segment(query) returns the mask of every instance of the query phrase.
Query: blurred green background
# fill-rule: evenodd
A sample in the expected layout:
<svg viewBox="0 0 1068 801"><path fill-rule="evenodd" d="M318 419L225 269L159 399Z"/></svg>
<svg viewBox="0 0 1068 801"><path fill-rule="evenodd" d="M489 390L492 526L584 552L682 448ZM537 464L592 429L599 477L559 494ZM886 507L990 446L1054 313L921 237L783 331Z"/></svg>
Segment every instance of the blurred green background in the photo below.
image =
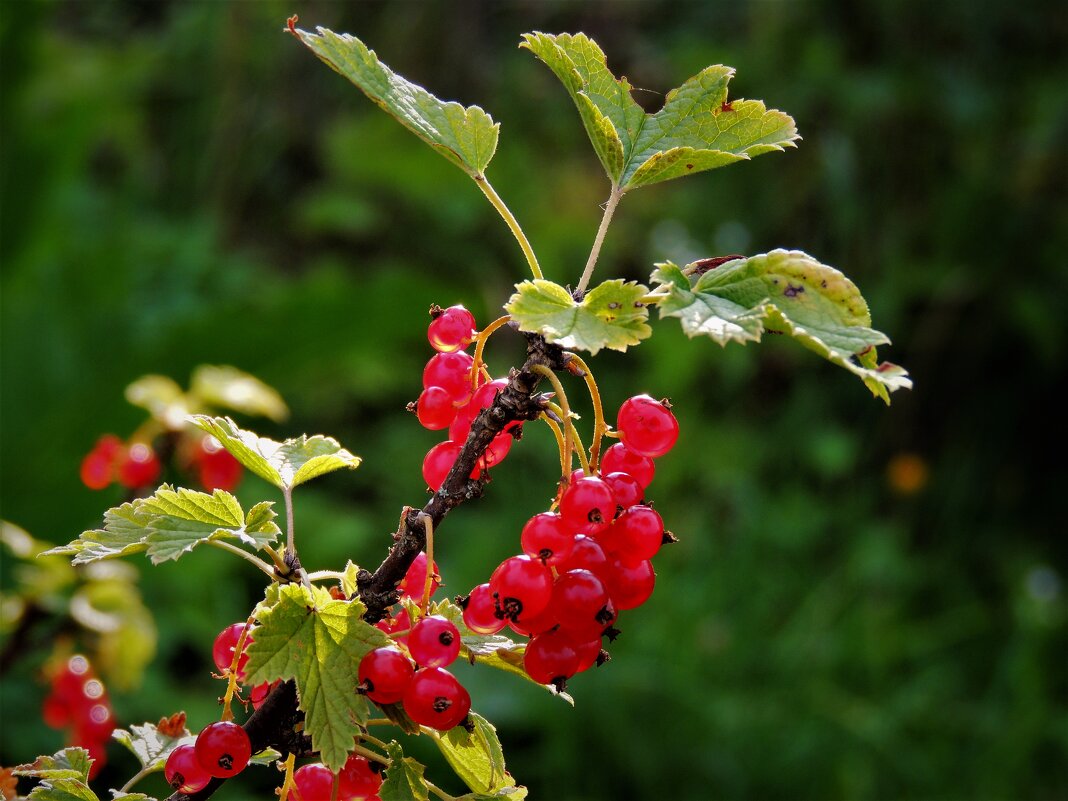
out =
<svg viewBox="0 0 1068 801"><path fill-rule="evenodd" d="M328 432L366 459L359 472L327 477L297 494L301 555L312 568L378 564L402 504L422 504L421 457L438 438L403 411L419 393L428 305L465 302L482 322L492 319L526 269L508 231L472 184L281 31L287 16L359 35L394 68L439 95L485 106L501 124L501 144L489 174L528 232L549 278L573 283L581 270L609 188L570 101L549 71L515 44L525 30L587 31L654 108L665 91L711 62L738 68L731 92L791 112L804 139L796 150L633 193L619 210L597 274L646 278L654 261L796 246L845 271L867 295L876 325L895 340L883 355L909 368L917 386L885 408L854 378L787 341L722 349L664 322L640 349L594 359L609 408L638 391L673 398L684 436L661 465L651 495L681 542L658 557L658 591L648 605L625 616L611 665L573 680L574 711L531 686L480 669L459 670L477 708L497 725L512 772L536 800L768 798L1068 798L1068 656L1062 407L1055 388L1065 376L1068 16L1059 2L436 2L101 2L7 2L2 4L2 515L42 539L63 543L96 522L120 491L90 492L78 482L78 463L102 432L131 433L143 416L122 400L123 386L148 371L185 381L197 363L233 364L277 386L294 411L284 426L247 420L272 436ZM160 626L159 652L139 690L114 695L123 725L186 709L196 729L216 716L209 643L225 624L244 617L261 590L254 571L222 554L200 552L153 570L141 558L142 591ZM439 555L449 594L465 592L517 549L521 522L544 506L556 477L552 437L532 426L481 502L458 509L439 533ZM63 736L38 724L45 648L28 649L3 680L0 765L59 748ZM99 786L118 787L135 769L134 760L115 745ZM218 797L268 798L273 776L262 770ZM498 372L522 357L520 338L502 334L488 356ZM440 757L426 753L431 780L460 792ZM242 498L274 497L263 483L246 478Z"/></svg>

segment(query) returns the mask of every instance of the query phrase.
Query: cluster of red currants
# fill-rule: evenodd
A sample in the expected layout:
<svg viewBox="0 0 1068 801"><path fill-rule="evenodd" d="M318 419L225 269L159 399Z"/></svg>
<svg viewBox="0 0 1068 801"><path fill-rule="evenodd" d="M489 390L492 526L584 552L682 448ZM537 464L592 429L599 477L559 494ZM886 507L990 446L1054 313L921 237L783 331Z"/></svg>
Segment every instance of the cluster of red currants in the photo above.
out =
<svg viewBox="0 0 1068 801"><path fill-rule="evenodd" d="M521 533L522 555L511 557L499 565L488 582L474 588L463 602L465 624L476 633L495 634L507 624L519 634L531 637L524 656L525 671L537 682L562 687L568 678L602 661L601 637L616 635L613 626L619 612L638 607L650 597L656 580L651 560L665 541L673 541L658 513L643 498L656 470L653 459L669 452L678 438L678 424L667 403L642 395L628 399L619 410L616 427L621 441L604 452L598 472L587 476L581 469L573 472L558 499L558 510L539 513L528 520Z"/></svg>
<svg viewBox="0 0 1068 801"><path fill-rule="evenodd" d="M454 464L476 416L492 404L497 394L507 386L507 378L490 379L484 370L475 368L473 357L463 350L472 343L476 334L474 317L465 307L458 305L444 310L435 307L431 312L433 318L428 329L428 340L437 352L426 364L423 374L423 392L410 408L416 412L419 422L429 430L448 430L448 439L430 449L423 461L422 472L425 481L432 490L437 491ZM481 473L504 459L520 429L521 423L513 422L492 440L471 476L476 479Z"/></svg>
<svg viewBox="0 0 1068 801"><path fill-rule="evenodd" d="M210 724L199 733L193 745L181 744L170 753L165 766L165 777L173 788L184 793L194 793L204 788L212 778L230 778L242 772L251 760L251 742L243 727L231 721L219 721Z"/></svg>
<svg viewBox="0 0 1068 801"><path fill-rule="evenodd" d="M105 687L95 675L87 658L82 655L75 655L66 660L51 679L51 690L43 704L43 719L48 726L58 729L70 728L68 744L85 748L94 760L90 773L92 779L106 761L106 745L115 727L113 713Z"/></svg>
<svg viewBox="0 0 1068 801"><path fill-rule="evenodd" d="M137 442L128 445L115 435L108 434L101 437L82 461L80 471L81 481L90 489L101 490L116 481L126 488L135 490L154 484L161 474L161 464L153 448L148 444Z"/></svg>

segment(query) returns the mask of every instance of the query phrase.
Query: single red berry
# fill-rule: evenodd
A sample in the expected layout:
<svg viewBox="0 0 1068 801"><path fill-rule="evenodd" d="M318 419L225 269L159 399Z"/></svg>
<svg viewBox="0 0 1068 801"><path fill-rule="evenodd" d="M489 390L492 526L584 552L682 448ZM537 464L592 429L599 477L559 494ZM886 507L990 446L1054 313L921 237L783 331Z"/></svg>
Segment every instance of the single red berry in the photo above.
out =
<svg viewBox="0 0 1068 801"><path fill-rule="evenodd" d="M609 595L618 611L636 608L643 604L651 595L655 586L655 572L650 561L642 561L631 565L617 557L611 564L611 568L605 577L605 581Z"/></svg>
<svg viewBox="0 0 1068 801"><path fill-rule="evenodd" d="M165 778L172 788L180 792L190 794L198 791L207 785L211 778L211 774L200 765L193 746L187 744L176 747L168 757L165 766Z"/></svg>
<svg viewBox="0 0 1068 801"><path fill-rule="evenodd" d="M438 353L429 360L423 372L423 388L439 387L448 393L454 404L459 405L467 402L473 391L470 372L473 364L473 358L465 352L459 351L450 353Z"/></svg>
<svg viewBox="0 0 1068 801"><path fill-rule="evenodd" d="M527 555L551 566L557 565L571 553L575 536L562 520L559 514L552 512L542 512L531 517L524 526L521 533L521 547Z"/></svg>
<svg viewBox="0 0 1068 801"><path fill-rule="evenodd" d="M615 621L616 614L604 584L598 576L586 569L577 569L561 573L554 584L551 608L562 629L576 642L583 642L599 637L603 631Z"/></svg>
<svg viewBox="0 0 1068 801"><path fill-rule="evenodd" d="M484 468L488 468L500 463L507 455L514 441L514 437L506 431L504 431L494 436L480 460L480 465Z"/></svg>
<svg viewBox="0 0 1068 801"><path fill-rule="evenodd" d="M583 642L572 642L578 656L578 664L575 671L576 674L586 671L595 664L600 656L601 648L601 640L599 637ZM565 636L569 636L567 632L564 632Z"/></svg>
<svg viewBox="0 0 1068 801"><path fill-rule="evenodd" d="M161 465L154 451L150 446L143 443L132 444L118 466L118 479L121 484L130 489L136 489L152 485L158 478L161 471Z"/></svg>
<svg viewBox="0 0 1068 801"><path fill-rule="evenodd" d="M629 474L621 471L617 471L604 476L604 480L611 489L618 508L626 509L640 503L643 497L644 489L639 481Z"/></svg>
<svg viewBox="0 0 1068 801"><path fill-rule="evenodd" d="M617 419L617 428L621 436L621 440L629 449L638 454L653 458L661 456L671 450L678 438L679 428L676 418L667 406L647 395L638 395L627 400L621 405Z"/></svg>
<svg viewBox="0 0 1068 801"><path fill-rule="evenodd" d="M383 782L379 766L371 763L368 759L358 754L351 754L346 762L339 775L339 786L338 801L362 801L375 795L381 787Z"/></svg>
<svg viewBox="0 0 1068 801"><path fill-rule="evenodd" d="M560 514L565 524L577 530L581 530L585 533L595 533L606 528L615 516L615 499L610 488L601 478L594 476L584 476L571 483L561 496L560 505Z"/></svg>
<svg viewBox="0 0 1068 801"><path fill-rule="evenodd" d="M538 560L524 555L509 558L500 564L493 573L489 583L496 600L498 613L511 621L520 617L533 618L547 607L551 598L553 577L549 569Z"/></svg>
<svg viewBox="0 0 1068 801"><path fill-rule="evenodd" d="M215 437L208 435L200 440L196 457L200 483L208 493L218 489L230 492L238 486L243 473L243 468L236 458L223 448Z"/></svg>
<svg viewBox="0 0 1068 801"><path fill-rule="evenodd" d="M238 774L246 767L251 756L251 745L248 735L242 727L230 721L220 721L208 725L198 735L195 745L196 755L200 765L214 777L229 778Z"/></svg>
<svg viewBox="0 0 1068 801"><path fill-rule="evenodd" d="M524 667L529 676L535 681L541 684L548 684L565 680L575 674L579 661L579 656L570 638L563 634L560 630L556 629L536 635L528 642L524 656Z"/></svg>
<svg viewBox="0 0 1068 801"><path fill-rule="evenodd" d="M444 310L441 314L431 321L428 328L428 339L431 345L435 350L445 353L460 350L472 342L474 338L475 320L472 314L462 305L456 305Z"/></svg>
<svg viewBox="0 0 1068 801"><path fill-rule="evenodd" d="M644 489L648 487L655 475L655 464L651 458L636 453L627 448L623 443L616 443L606 450L601 459L600 466L602 473L606 475L616 472L624 472L633 477Z"/></svg>
<svg viewBox="0 0 1068 801"><path fill-rule="evenodd" d="M449 730L463 721L470 711L470 695L455 677L443 668L421 668L416 673L403 698L404 710L414 722L442 731Z"/></svg>
<svg viewBox="0 0 1068 801"><path fill-rule="evenodd" d="M420 601L424 595L427 576L427 556L425 552L419 552L406 571L404 578L398 583L398 587L403 597L409 597ZM441 585L438 567L435 561L432 567L431 575L430 596L434 594ZM406 621L408 616L404 612Z"/></svg>
<svg viewBox="0 0 1068 801"><path fill-rule="evenodd" d="M358 670L358 680L364 686L367 697L379 704L392 704L401 700L414 675L415 670L410 660L395 647L382 647L371 651L362 658Z"/></svg>
<svg viewBox="0 0 1068 801"><path fill-rule="evenodd" d="M663 541L664 527L663 522L659 514L649 506L637 505L629 508L616 520L612 527L616 532L615 547L609 546L609 550L614 550L621 558L630 563L651 559L659 550Z"/></svg>
<svg viewBox="0 0 1068 801"><path fill-rule="evenodd" d="M215 666L219 672L224 672L229 669L233 662L234 652L246 627L246 623L239 622L230 625L221 632L216 638L213 645L212 655ZM253 638L251 629L245 639L241 655L238 661L237 672L239 681L244 681L244 669L248 661L247 649Z"/></svg>
<svg viewBox="0 0 1068 801"><path fill-rule="evenodd" d="M112 481L114 472L111 459L103 455L95 449L84 457L80 467L80 477L83 484L89 489L98 490L106 488Z"/></svg>
<svg viewBox="0 0 1068 801"><path fill-rule="evenodd" d="M476 586L469 595L463 609L463 622L473 632L486 635L498 633L505 625L505 620L496 616L496 605L488 582Z"/></svg>
<svg viewBox="0 0 1068 801"><path fill-rule="evenodd" d="M294 789L289 797L295 801L330 801L333 797L334 775L326 766L319 763L312 763L300 767L293 774Z"/></svg>
<svg viewBox="0 0 1068 801"><path fill-rule="evenodd" d="M259 709L266 700L271 691L281 683L280 679L273 682L265 682L252 688L249 698L254 709Z"/></svg>
<svg viewBox="0 0 1068 801"><path fill-rule="evenodd" d="M422 467L422 474L425 482L435 492L439 489L453 466L462 448L462 444L447 440L432 447L424 459Z"/></svg>
<svg viewBox="0 0 1068 801"><path fill-rule="evenodd" d="M591 571L605 582L607 575L610 571L610 562L604 550L599 542L590 537L583 535L576 535L571 553L558 567L558 571L568 571L578 569L585 569Z"/></svg>
<svg viewBox="0 0 1068 801"><path fill-rule="evenodd" d="M428 430L439 430L448 428L456 416L457 408L453 402L451 394L441 387L431 386L421 393L416 403L416 414L421 425Z"/></svg>
<svg viewBox="0 0 1068 801"><path fill-rule="evenodd" d="M408 640L408 647L412 657L421 667L445 667L452 663L458 656L461 644L459 631L453 623L441 615L425 616L414 625Z"/></svg>

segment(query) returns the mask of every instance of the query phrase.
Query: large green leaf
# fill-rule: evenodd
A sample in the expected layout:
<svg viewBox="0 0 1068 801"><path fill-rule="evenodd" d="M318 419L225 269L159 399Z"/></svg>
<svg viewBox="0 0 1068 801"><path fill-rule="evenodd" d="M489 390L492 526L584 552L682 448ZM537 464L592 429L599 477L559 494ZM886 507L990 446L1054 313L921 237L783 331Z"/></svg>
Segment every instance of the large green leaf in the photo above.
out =
<svg viewBox="0 0 1068 801"><path fill-rule="evenodd" d="M228 417L212 417L204 415L195 415L189 418L192 423L215 436L223 447L252 472L283 490L289 490L311 479L342 468L356 469L362 460L342 447L335 439L320 435L298 437L279 442L240 428Z"/></svg>
<svg viewBox="0 0 1068 801"><path fill-rule="evenodd" d="M262 548L274 541L280 530L273 520L275 515L269 502L258 503L245 516L235 496L216 488L212 495L182 488L176 490L164 484L151 496L121 505L106 511L104 528L85 532L70 544L49 550L45 554L74 554L73 563L78 564L145 551L154 564L175 559L202 543L219 538L237 539L256 548Z"/></svg>
<svg viewBox="0 0 1068 801"><path fill-rule="evenodd" d="M363 621L364 606L359 600L341 601L332 599L328 591L322 588L292 584L270 589L274 603L261 606L257 614L259 623L254 642L248 647L249 661L245 668L250 686L277 679L295 680L301 709L305 712L305 727L324 764L335 771L340 770L353 746L359 728L369 717L369 702L355 691L359 661L371 650L391 642L384 633Z"/></svg>
<svg viewBox="0 0 1068 801"><path fill-rule="evenodd" d="M482 176L497 147L499 125L479 106L465 107L455 102L444 102L417 85L395 73L358 39L348 34L338 34L320 27L315 34L300 30L293 31L322 61L353 83L378 105L433 148L473 177Z"/></svg>
<svg viewBox="0 0 1068 801"><path fill-rule="evenodd" d="M84 748L69 747L51 756L41 756L33 763L20 765L13 769L12 773L17 776L31 777L41 780L33 789L28 797L34 801L99 801L98 797L88 786L88 775L93 760ZM155 801L140 794L135 794L138 801Z"/></svg>
<svg viewBox="0 0 1068 801"><path fill-rule="evenodd" d="M547 280L537 279L519 283L504 309L519 323L520 330L541 334L549 341L568 349L586 350L593 354L606 347L620 352L650 336L651 330L647 323L649 310L643 300L648 291L645 286L620 279L608 280L590 291L577 303L564 287Z"/></svg>
<svg viewBox="0 0 1068 801"><path fill-rule="evenodd" d="M425 767L414 759L404 756L402 747L394 740L385 747L391 763L386 773L386 778L378 792L381 801L428 801L429 789L423 776Z"/></svg>
<svg viewBox="0 0 1068 801"><path fill-rule="evenodd" d="M502 748L494 727L483 717L471 712L469 716L473 727L470 732L460 725L434 739L454 772L477 794L493 794L505 788L514 786L515 782L506 769Z"/></svg>
<svg viewBox="0 0 1068 801"><path fill-rule="evenodd" d="M664 106L654 114L647 114L632 98L630 85L625 78L617 79L607 67L605 54L595 42L582 33L554 35L537 32L525 34L521 45L534 53L557 75L574 101L596 151L614 185L626 190L707 170L793 146L798 137L793 119L781 111L767 110L762 102L754 100L727 101L727 86L735 70L721 65L709 66L666 95Z"/></svg>
<svg viewBox="0 0 1068 801"><path fill-rule="evenodd" d="M884 334L872 328L867 304L855 285L845 275L800 251L775 250L770 253L718 263L718 259L692 263L684 270L671 263L660 264L651 277L664 295L658 306L661 317L678 317L687 336L707 335L718 343L759 341L764 331L791 335L806 347L861 378L872 393L889 404L889 392L912 386L905 370L895 364L878 362L876 346L890 343Z"/></svg>
<svg viewBox="0 0 1068 801"><path fill-rule="evenodd" d="M200 365L191 376L190 393L195 400L213 408L233 410L248 415L263 416L276 421L284 420L290 411L279 393L256 377L230 366Z"/></svg>

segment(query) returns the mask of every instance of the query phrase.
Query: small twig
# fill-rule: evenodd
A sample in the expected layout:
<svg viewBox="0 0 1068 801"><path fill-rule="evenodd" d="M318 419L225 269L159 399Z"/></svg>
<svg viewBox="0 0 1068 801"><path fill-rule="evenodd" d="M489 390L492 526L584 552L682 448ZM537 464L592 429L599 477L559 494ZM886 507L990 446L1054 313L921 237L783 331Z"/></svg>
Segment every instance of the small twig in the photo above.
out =
<svg viewBox="0 0 1068 801"><path fill-rule="evenodd" d="M427 615L434 576L434 543L433 534L434 530L433 521L430 516L420 512L419 516L425 528L426 545L425 550L427 558L426 563L426 573L422 595L421 610L423 617Z"/></svg>

